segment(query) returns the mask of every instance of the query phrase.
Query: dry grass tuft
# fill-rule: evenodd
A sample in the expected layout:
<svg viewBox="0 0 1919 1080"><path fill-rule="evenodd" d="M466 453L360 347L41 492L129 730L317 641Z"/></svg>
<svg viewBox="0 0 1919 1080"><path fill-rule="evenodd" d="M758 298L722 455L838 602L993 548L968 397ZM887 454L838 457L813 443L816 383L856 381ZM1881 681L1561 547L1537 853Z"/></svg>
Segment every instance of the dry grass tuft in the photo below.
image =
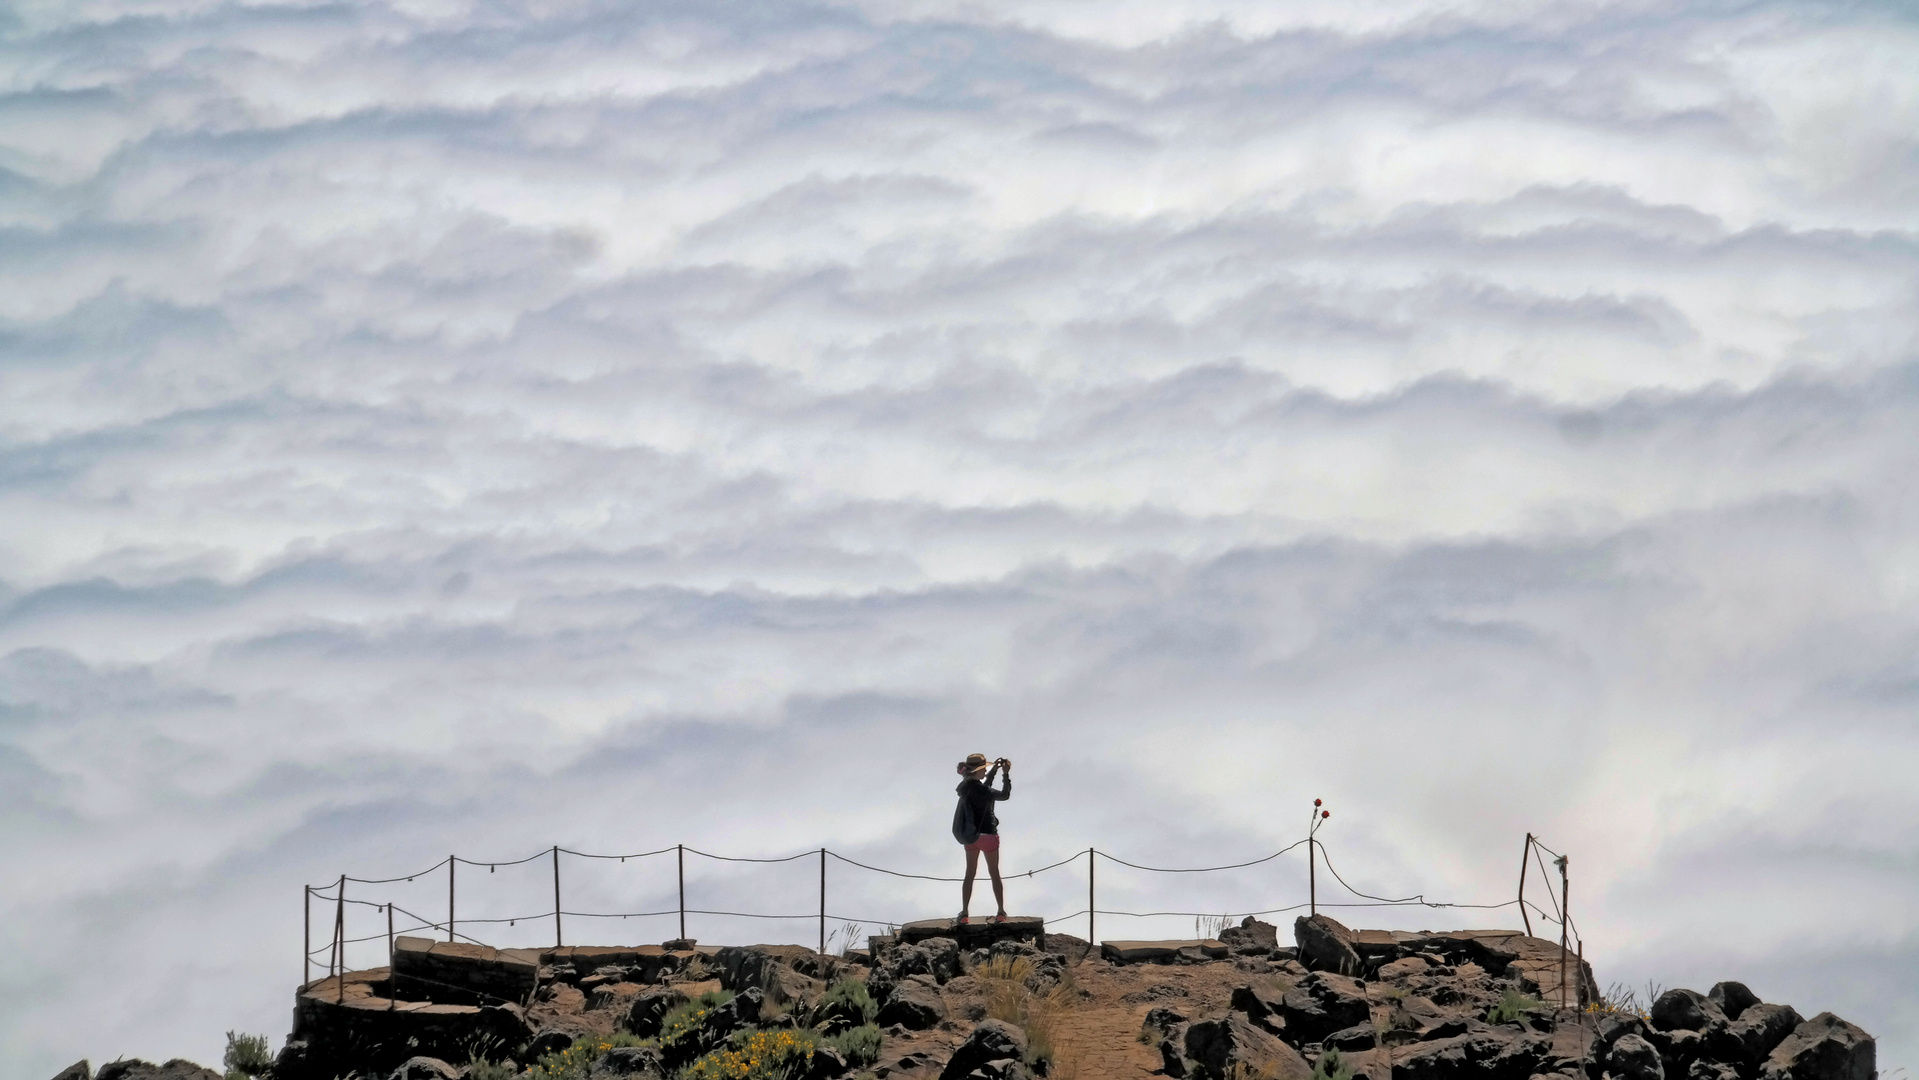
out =
<svg viewBox="0 0 1919 1080"><path fill-rule="evenodd" d="M1027 1037L1029 1065L1044 1060L1049 1067L1047 1075L1065 1080L1073 1080L1075 1062L1062 1060L1057 1056L1056 1033L1062 1015L1071 1008L1078 995L1069 971L1054 985L1043 993L1036 993L1030 985L1035 969L1032 959L1022 956L995 956L982 964L972 973L983 987L987 1016L1019 1027Z"/></svg>

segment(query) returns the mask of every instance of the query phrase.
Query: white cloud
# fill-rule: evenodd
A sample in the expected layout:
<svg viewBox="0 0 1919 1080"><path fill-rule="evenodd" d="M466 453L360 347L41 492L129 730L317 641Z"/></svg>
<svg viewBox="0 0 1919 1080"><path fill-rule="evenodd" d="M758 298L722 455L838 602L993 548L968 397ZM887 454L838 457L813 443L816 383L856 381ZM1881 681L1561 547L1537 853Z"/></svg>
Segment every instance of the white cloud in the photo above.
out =
<svg viewBox="0 0 1919 1080"><path fill-rule="evenodd" d="M1749 980L1766 995L1864 1023L1892 1068L1919 1046L1910 994L1914 837L1915 417L1911 26L1885 13L1802 5L883 5L760 7L493 3L281 5L24 5L0 43L0 512L0 812L10 873L0 885L0 1073L38 1078L80 1055L213 1058L228 1026L283 1033L300 884L546 848L786 853L822 844L879 864L943 873L947 764L975 748L1023 762L1008 835L1021 866L1100 848L1163 866L1237 860L1291 843L1305 800L1332 802L1339 870L1373 892L1501 902L1526 829L1574 855L1578 918L1603 979ZM1303 868L1282 860L1198 886L1102 868L1102 907L1246 911L1298 901ZM893 919L947 910L949 888L876 879L834 864L835 913ZM583 910L653 910L668 896L656 864L580 863L567 871ZM696 889L713 904L808 907L813 873L698 867ZM540 910L543 885L500 869L470 883L468 919ZM1055 916L1083 907L1079 866L1016 885L1017 904ZM1355 921L1472 922L1506 914L1360 909ZM807 936L714 917L701 937ZM438 877L395 899L437 914ZM665 936L630 920L573 935Z"/></svg>

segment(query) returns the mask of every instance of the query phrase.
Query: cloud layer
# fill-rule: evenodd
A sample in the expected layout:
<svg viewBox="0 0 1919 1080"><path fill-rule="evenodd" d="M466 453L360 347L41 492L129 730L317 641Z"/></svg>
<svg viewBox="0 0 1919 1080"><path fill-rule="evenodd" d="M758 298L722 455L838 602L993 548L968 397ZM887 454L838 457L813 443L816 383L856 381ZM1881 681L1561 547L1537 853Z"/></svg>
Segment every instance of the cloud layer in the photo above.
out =
<svg viewBox="0 0 1919 1080"><path fill-rule="evenodd" d="M23 3L0 29L0 708L0 1075L36 1080L81 1055L216 1058L226 1028L284 1033L304 884L566 847L628 853L678 844L759 857L820 847L921 874L954 872L944 828L951 760L974 749L1020 761L1007 861L1026 869L1093 846L1154 866L1242 861L1290 844L1312 797L1335 806L1328 851L1366 892L1501 903L1525 831L1572 855L1574 914L1602 980L1689 986L1743 977L1767 998L1841 1013L1879 1035L1884 1067L1917 1064L1919 665L1919 315L1919 26L1895 8L1808 4L602 4L445 2L373 4ZM1291 857L1227 875L1169 880L1101 865L1102 909L1257 911L1302 901L1305 868ZM714 910L811 912L817 867L690 864L690 889ZM672 870L658 861L567 864L570 911L670 908ZM893 920L947 913L951 889L830 866L834 916ZM547 872L534 863L461 884L463 920L544 911ZM1055 917L1083 909L1084 863L1013 882L1014 906ZM1365 925L1509 924L1513 912L1367 908ZM811 940L812 924L708 918L703 940ZM568 924L573 939L660 940L672 925L636 919ZM1193 919L1102 916L1100 934L1180 933ZM445 881L421 878L390 898L437 918ZM487 930L501 944L544 941L539 921Z"/></svg>

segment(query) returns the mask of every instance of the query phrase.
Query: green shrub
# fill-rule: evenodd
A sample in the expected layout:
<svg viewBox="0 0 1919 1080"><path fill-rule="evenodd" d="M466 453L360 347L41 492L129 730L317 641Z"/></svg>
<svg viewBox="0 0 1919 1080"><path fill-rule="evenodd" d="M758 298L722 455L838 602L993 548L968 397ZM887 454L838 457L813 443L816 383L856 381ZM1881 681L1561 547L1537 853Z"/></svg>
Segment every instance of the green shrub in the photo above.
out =
<svg viewBox="0 0 1919 1080"><path fill-rule="evenodd" d="M267 1036L261 1035L246 1035L230 1030L226 1034L226 1046L223 1056L223 1064L229 1075L236 1073L249 1077L261 1075L268 1071L272 1064Z"/></svg>
<svg viewBox="0 0 1919 1080"><path fill-rule="evenodd" d="M855 1028L872 1023L877 1015L877 1006L864 983L853 979L843 979L830 986L814 1012L816 1025L829 1030Z"/></svg>
<svg viewBox="0 0 1919 1080"><path fill-rule="evenodd" d="M640 1038L629 1033L622 1032L609 1036L590 1036L577 1041L565 1050L547 1053L527 1069L528 1080L585 1080L600 1057L614 1047L651 1045L653 1041ZM517 1074L508 1071L504 1075L509 1077Z"/></svg>
<svg viewBox="0 0 1919 1080"><path fill-rule="evenodd" d="M687 1063L714 1049L714 1041L706 1027L709 1018L716 1009L732 999L733 993L721 990L709 992L668 1012L663 1019L657 1042L664 1060L671 1068Z"/></svg>
<svg viewBox="0 0 1919 1080"><path fill-rule="evenodd" d="M511 1080L518 1075L518 1070L513 1064L476 1058L467 1063L465 1075L466 1080Z"/></svg>
<svg viewBox="0 0 1919 1080"><path fill-rule="evenodd" d="M747 1029L736 1034L725 1047L716 1049L696 1060L680 1074L683 1080L793 1080L806 1072L818 1043L814 1032L789 1029L773 1030Z"/></svg>
<svg viewBox="0 0 1919 1080"><path fill-rule="evenodd" d="M1500 1001L1489 1009L1486 1018L1486 1022L1493 1025L1505 1024L1524 1019L1529 1014L1544 1008L1544 1003L1535 998L1520 993L1508 987L1503 993Z"/></svg>
<svg viewBox="0 0 1919 1080"><path fill-rule="evenodd" d="M826 1038L825 1043L842 1053L850 1065L856 1068L872 1064L878 1060L883 1041L881 1030L876 1024L869 1022Z"/></svg>
<svg viewBox="0 0 1919 1080"><path fill-rule="evenodd" d="M1329 1048L1320 1057L1314 1067L1312 1080L1353 1080L1354 1072L1352 1065L1345 1061L1338 1050Z"/></svg>

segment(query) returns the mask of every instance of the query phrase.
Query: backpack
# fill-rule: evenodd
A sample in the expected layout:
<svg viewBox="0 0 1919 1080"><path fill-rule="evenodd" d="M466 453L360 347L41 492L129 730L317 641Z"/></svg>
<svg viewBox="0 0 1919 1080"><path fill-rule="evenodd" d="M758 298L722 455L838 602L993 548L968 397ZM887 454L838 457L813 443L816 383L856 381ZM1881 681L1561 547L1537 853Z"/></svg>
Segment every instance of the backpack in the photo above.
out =
<svg viewBox="0 0 1919 1080"><path fill-rule="evenodd" d="M962 794L958 800L953 819L952 832L956 841L963 845L969 845L978 841L981 832L980 824L976 819L969 801Z"/></svg>

